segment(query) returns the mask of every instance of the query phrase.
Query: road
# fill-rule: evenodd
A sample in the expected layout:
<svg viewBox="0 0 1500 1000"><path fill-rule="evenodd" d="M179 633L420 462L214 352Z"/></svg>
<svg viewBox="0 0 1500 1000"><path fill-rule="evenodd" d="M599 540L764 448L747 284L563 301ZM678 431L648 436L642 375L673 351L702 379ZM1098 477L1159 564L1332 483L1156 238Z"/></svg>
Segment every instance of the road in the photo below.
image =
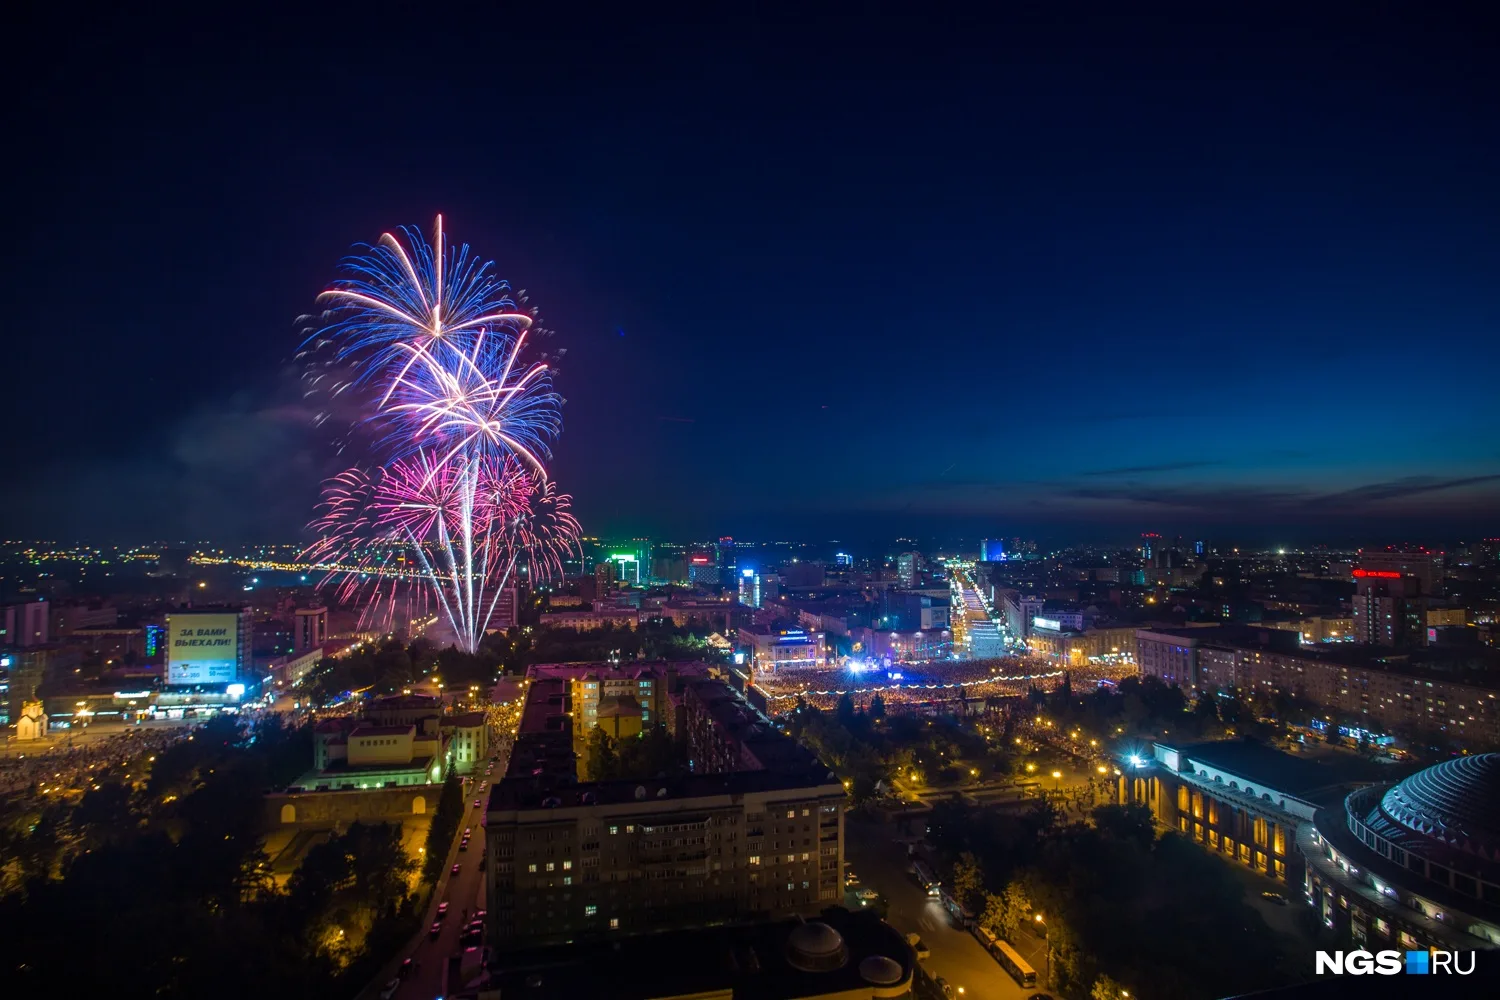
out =
<svg viewBox="0 0 1500 1000"><path fill-rule="evenodd" d="M505 771L508 742L498 744L498 760L488 776L481 770L465 788L465 814L462 826L471 829L472 836L467 852L457 850L462 833L451 848L433 902L445 901L449 902L449 912L441 922L441 933L435 941L425 933L433 918L428 916L419 944L409 955L415 961L415 970L395 993L396 1000L431 1000L444 995L444 968L449 957L460 950L459 940L465 921L464 910L470 914L486 905L484 873L479 870L480 861L485 855L485 840L482 823L491 785L500 780ZM460 864L458 876L451 875L451 865ZM379 984L365 995L378 995ZM478 810L472 806L476 798L482 804Z"/></svg>
<svg viewBox="0 0 1500 1000"><path fill-rule="evenodd" d="M952 986L965 988L964 1000L1024 1000L1032 991L1022 989L1003 970L968 931L955 926L935 898L930 898L909 872L904 844L895 842L898 832L893 822L863 818L850 813L846 835L846 852L852 869L860 876L863 885L879 892L889 902L888 922L902 933L916 932L932 951L923 965L931 975L944 977Z"/></svg>

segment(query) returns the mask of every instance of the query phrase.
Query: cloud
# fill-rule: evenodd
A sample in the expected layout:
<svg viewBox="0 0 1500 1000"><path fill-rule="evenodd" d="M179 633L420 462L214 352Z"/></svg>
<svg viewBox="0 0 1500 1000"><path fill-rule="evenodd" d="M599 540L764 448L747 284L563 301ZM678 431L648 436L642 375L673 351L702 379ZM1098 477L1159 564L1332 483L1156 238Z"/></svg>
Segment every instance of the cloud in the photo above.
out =
<svg viewBox="0 0 1500 1000"><path fill-rule="evenodd" d="M1500 481L1500 472L1484 475L1446 479L1429 476L1412 476L1384 482L1374 483L1322 496L1309 501L1309 507L1358 507L1373 503Z"/></svg>
<svg viewBox="0 0 1500 1000"><path fill-rule="evenodd" d="M1098 477L1153 473L1186 470L1223 465L1219 460L1187 460L1177 462L1112 468L1108 469L1083 471L1080 475L1088 477Z"/></svg>

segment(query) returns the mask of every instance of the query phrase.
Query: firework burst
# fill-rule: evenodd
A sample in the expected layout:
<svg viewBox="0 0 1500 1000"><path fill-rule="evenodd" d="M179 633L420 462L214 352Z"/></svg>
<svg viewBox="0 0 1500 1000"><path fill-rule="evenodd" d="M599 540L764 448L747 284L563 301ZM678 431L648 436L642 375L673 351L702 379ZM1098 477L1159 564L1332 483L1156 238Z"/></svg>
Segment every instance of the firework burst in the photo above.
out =
<svg viewBox="0 0 1500 1000"><path fill-rule="evenodd" d="M328 323L311 339L333 348L337 361L355 373L335 390L355 389L367 402L363 419L379 428L373 469L353 468L329 480L312 527L320 536L308 551L342 601L360 603L368 619L392 621L404 595L408 612L418 601L441 612L464 648L473 652L488 628L502 592L524 571L532 583L558 577L581 532L566 495L558 493L543 465L561 428L561 398L553 389L548 365L522 359L534 315L520 312L506 284L464 246L456 249L446 243L440 216L431 247L413 229L402 229L405 242L387 234L365 254L344 261L344 276L320 298L329 306Z"/></svg>

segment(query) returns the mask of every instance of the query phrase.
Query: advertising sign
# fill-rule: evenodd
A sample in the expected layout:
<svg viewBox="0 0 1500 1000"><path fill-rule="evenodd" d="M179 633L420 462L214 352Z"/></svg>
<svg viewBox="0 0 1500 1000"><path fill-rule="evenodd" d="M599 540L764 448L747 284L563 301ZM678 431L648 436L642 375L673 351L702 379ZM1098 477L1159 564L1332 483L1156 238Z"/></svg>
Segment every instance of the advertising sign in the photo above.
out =
<svg viewBox="0 0 1500 1000"><path fill-rule="evenodd" d="M239 615L235 613L170 614L167 618L168 642L167 684L212 684L232 682L237 679L239 652Z"/></svg>

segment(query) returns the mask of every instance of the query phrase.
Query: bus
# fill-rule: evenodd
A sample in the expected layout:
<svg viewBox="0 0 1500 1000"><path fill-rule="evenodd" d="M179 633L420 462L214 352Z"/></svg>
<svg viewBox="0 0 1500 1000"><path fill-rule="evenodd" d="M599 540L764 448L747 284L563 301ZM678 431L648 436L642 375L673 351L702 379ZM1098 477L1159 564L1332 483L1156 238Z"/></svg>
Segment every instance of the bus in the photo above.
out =
<svg viewBox="0 0 1500 1000"><path fill-rule="evenodd" d="M923 886L929 896L936 897L940 895L941 882L936 877L926 863L921 860L915 860L913 870L919 883Z"/></svg>
<svg viewBox="0 0 1500 1000"><path fill-rule="evenodd" d="M990 950L992 955L1020 986L1031 989L1036 983L1036 972L1010 944L1002 939L996 939Z"/></svg>

